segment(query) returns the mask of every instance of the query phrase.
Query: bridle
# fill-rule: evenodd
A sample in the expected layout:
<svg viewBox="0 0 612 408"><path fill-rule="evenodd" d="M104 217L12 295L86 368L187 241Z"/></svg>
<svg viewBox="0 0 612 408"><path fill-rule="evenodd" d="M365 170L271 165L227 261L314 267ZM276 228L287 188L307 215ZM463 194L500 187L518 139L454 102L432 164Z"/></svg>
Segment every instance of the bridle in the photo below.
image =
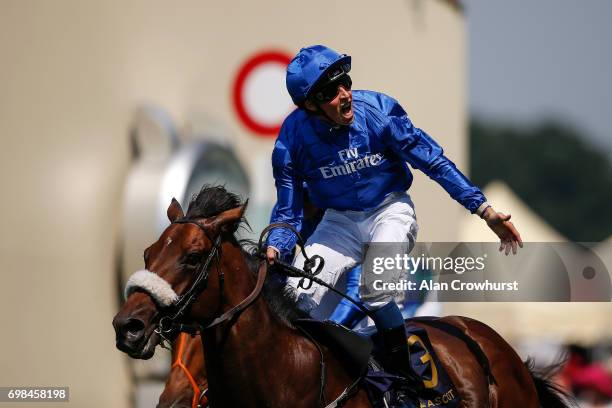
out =
<svg viewBox="0 0 612 408"><path fill-rule="evenodd" d="M202 292L207 288L211 264L216 258L220 298L219 307L221 307L224 294L224 271L220 268L222 233L218 234L214 240L210 237L205 227L196 221L183 219L172 222L172 224L192 224L198 227L213 244L211 251L204 260L204 253L196 271L196 277L190 288L180 295L176 301L165 309L155 331L161 338L161 347L169 348L166 344L170 342L169 338L177 332L186 332L194 335L198 331L202 332L234 318L250 305L261 293L267 274L267 265L265 261L261 262L258 272L256 287L246 298L237 305L217 317L205 326L197 324L185 324L181 322Z"/></svg>
<svg viewBox="0 0 612 408"><path fill-rule="evenodd" d="M198 268L195 273L196 277L190 288L180 295L176 301L165 309L163 314L159 321L158 326L155 331L162 339L162 347L165 347L164 341L169 342L168 337L172 335L175 331L195 334L198 328L191 325L184 325L180 323L181 319L185 316L201 292L205 290L208 285L210 266L213 260L216 256L218 264L220 258L221 244L221 233L213 241L205 228L197 222L192 220L176 220L171 224L192 224L198 227L213 244L212 249L204 260L204 253L202 256L203 260L199 261ZM217 268L219 275L219 280L220 292L223 293L224 274L221 268Z"/></svg>
<svg viewBox="0 0 612 408"><path fill-rule="evenodd" d="M201 388L183 361L183 352L188 333L181 333L180 336L178 351L176 360L173 362L172 367L173 368L178 366L184 373L188 380L193 390L194 394L192 398L192 408L203 408L208 407L208 404L202 405L201 401L206 395L208 391L208 388Z"/></svg>

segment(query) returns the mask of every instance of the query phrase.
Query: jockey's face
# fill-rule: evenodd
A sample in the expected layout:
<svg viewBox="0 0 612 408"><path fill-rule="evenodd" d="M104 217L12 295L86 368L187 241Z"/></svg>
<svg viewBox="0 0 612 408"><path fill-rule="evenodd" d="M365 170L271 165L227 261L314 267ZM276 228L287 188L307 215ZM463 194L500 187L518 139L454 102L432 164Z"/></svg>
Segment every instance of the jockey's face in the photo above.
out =
<svg viewBox="0 0 612 408"><path fill-rule="evenodd" d="M342 84L338 88L338 95L332 101L321 104L321 108L326 114L330 118L337 124L342 125L348 125L354 120L354 114L352 106L352 92L350 89L346 89Z"/></svg>
<svg viewBox="0 0 612 408"><path fill-rule="evenodd" d="M325 114L327 120L330 120L336 124L341 125L349 125L354 120L354 114L352 104L352 91L343 85L339 85L336 97L328 102L319 103L319 107ZM306 103L306 108L313 112L318 112L313 102L309 100Z"/></svg>

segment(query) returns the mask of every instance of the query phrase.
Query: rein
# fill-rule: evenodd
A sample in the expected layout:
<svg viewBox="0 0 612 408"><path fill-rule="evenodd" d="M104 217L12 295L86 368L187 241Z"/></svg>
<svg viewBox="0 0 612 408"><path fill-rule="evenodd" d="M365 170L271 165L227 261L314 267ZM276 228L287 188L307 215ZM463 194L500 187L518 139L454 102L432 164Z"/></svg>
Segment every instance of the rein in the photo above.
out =
<svg viewBox="0 0 612 408"><path fill-rule="evenodd" d="M258 246L258 252L262 257L264 253L263 241L267 234L274 228L288 228L296 235L300 250L305 259L304 267L304 271L298 270L296 271L297 275L291 275L287 272L291 271L291 266L279 260L276 260L288 276L302 277L298 286L306 290L312 286L312 280L308 280L306 284L306 280L308 276L314 276L320 273L324 265L324 259L318 255L308 257L305 251L305 244L298 230L288 223L272 223L263 229L260 235ZM319 261L319 265L313 273L311 268L314 268L318 259ZM307 273L303 274L305 270Z"/></svg>
<svg viewBox="0 0 612 408"><path fill-rule="evenodd" d="M306 254L305 249L305 244L300 234L295 227L286 223L272 223L263 230L260 236L258 244L258 250L259 254L263 254L263 240L266 234L271 230L275 228L286 228L291 230L297 237L297 242L304 257L305 261L303 270L295 267L279 259L275 259L275 265L278 265L280 270L286 275L290 277L302 277L298 285L306 290L310 288L314 282L325 287L354 304L359 309L367 316L372 318L372 312L364 306L341 291L337 290L326 282L316 277L320 272L324 265L324 259L317 254L309 258ZM316 263L317 258L319 260L319 264L313 273L312 269Z"/></svg>

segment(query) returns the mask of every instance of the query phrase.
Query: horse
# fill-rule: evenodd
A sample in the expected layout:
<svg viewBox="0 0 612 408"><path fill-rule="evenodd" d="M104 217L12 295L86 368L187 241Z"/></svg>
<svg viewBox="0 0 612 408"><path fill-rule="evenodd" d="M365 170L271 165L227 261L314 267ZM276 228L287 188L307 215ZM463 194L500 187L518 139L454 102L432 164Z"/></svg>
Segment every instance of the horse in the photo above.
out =
<svg viewBox="0 0 612 408"><path fill-rule="evenodd" d="M178 202L174 198L166 211L170 224L156 241L143 252L146 270L135 273L147 277L138 285L126 288L127 299L113 319L117 348L134 358L145 359L152 357L157 345L163 340L169 319L198 323L201 327L201 337L208 376L210 405L216 407L289 407L302 408L335 406L340 403L349 408L373 407L365 388L354 378L344 362L335 355L327 345L319 343L291 322L302 315L288 292L276 289L266 282L267 265L249 253L235 237L236 230L241 225L246 207L239 198L221 186L203 188L191 201L186 216ZM475 343L488 359L488 371L497 381L489 381L481 363L466 342L442 329L422 321L414 323L426 330L439 361L455 385L463 407L569 407L568 403L551 382L534 374L506 341L487 325L469 318L454 316L440 319L446 324L453 326Z"/></svg>
<svg viewBox="0 0 612 408"><path fill-rule="evenodd" d="M178 337L172 342L172 365L163 391L160 396L157 408L204 408L208 406L208 399L206 395L208 388L208 383L205 370L204 356L202 351L201 340L199 335L192 336L187 333L180 333Z"/></svg>

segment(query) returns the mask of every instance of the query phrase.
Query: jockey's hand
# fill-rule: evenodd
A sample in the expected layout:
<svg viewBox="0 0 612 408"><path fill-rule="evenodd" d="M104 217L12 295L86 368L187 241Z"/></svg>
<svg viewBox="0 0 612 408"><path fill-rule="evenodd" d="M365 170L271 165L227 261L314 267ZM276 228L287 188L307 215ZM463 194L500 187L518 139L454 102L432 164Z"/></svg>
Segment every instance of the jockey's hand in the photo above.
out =
<svg viewBox="0 0 612 408"><path fill-rule="evenodd" d="M505 250L505 255L509 254L511 249L513 254L517 253L517 247L523 247L523 243L520 234L510 220L511 216L510 214L507 215L497 212L490 207L484 212L483 217L489 227L500 239L500 246L499 250L500 252Z"/></svg>
<svg viewBox="0 0 612 408"><path fill-rule="evenodd" d="M278 253L276 249L271 247L268 247L266 251L266 256L267 260L270 265L273 265L275 261L278 257Z"/></svg>

